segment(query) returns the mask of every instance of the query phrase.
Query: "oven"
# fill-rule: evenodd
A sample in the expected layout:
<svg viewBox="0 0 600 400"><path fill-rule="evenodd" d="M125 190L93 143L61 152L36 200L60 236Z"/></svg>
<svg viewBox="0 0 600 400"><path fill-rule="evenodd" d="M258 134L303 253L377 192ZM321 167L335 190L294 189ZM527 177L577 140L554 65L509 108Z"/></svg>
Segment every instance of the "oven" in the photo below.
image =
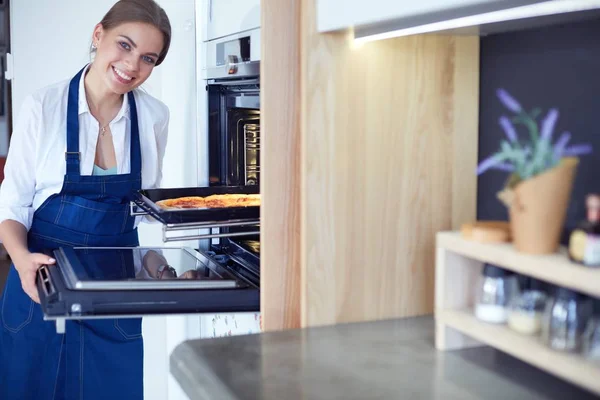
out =
<svg viewBox="0 0 600 400"><path fill-rule="evenodd" d="M206 86L208 109L207 128L208 132L209 160L209 186L259 187L261 174L260 157L261 142L260 115L260 29L255 29L247 32L209 42L207 48ZM233 226L221 229L222 233L232 233L237 235L222 239L212 246L212 250L216 251L236 260L258 274L260 247L259 234L241 235L245 228Z"/></svg>
<svg viewBox="0 0 600 400"><path fill-rule="evenodd" d="M208 45L208 54L214 53L213 65L207 69L208 119L209 165L209 182L211 186L236 186L259 185L260 179L260 82L259 78L260 62L252 59L253 43L258 39L252 33Z"/></svg>
<svg viewBox="0 0 600 400"><path fill-rule="evenodd" d="M38 272L37 284L45 319L56 320L59 333L67 319L108 318L124 318L136 316L260 311L260 206L221 209L189 209L165 210L158 205L160 200L190 196L206 197L215 194L258 194L260 189L260 28L207 43L207 68L205 72L205 93L198 94L207 96L207 115L208 185L204 187L150 189L131 194L131 214L153 219L162 225L163 243L186 241L190 246L143 248L68 248L48 249L47 253L56 259L56 264L42 267Z"/></svg>

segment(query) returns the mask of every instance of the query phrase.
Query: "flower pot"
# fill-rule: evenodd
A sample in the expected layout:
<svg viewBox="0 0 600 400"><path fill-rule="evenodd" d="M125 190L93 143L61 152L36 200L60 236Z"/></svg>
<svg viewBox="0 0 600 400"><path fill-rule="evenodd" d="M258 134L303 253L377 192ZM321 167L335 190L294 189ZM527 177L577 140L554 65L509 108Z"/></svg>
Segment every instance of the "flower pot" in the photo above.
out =
<svg viewBox="0 0 600 400"><path fill-rule="evenodd" d="M512 188L508 188L499 196L509 207L509 211L511 231L515 248L520 252L532 254L547 254L556 252L559 246L561 233L565 220L577 166L579 161L577 158L570 157L562 159L558 166L532 178L518 183Z"/></svg>

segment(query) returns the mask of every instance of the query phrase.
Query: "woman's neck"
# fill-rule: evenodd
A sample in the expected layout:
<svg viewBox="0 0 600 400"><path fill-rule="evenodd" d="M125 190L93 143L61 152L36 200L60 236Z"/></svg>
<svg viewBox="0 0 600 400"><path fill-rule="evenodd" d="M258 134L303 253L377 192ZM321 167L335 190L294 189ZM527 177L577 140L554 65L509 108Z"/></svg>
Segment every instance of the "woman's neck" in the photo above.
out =
<svg viewBox="0 0 600 400"><path fill-rule="evenodd" d="M102 80L98 73L94 69L92 64L86 74L84 80L84 86L87 100L90 111L95 118L102 124L110 122L118 112L122 105L123 96L110 91L102 81Z"/></svg>

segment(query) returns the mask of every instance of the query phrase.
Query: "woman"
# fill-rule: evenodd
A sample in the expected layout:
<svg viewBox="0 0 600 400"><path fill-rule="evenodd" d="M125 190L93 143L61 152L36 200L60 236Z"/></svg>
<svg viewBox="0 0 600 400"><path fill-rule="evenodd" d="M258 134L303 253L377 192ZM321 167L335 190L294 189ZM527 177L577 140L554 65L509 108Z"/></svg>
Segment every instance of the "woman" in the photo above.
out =
<svg viewBox="0 0 600 400"><path fill-rule="evenodd" d="M131 194L139 189L157 187L161 179L161 166L167 139L168 111L165 105L138 88L163 61L170 46L171 29L167 14L152 0L119 0L93 30L92 43L93 61L71 79L42 89L26 99L14 130L0 193L0 237L13 261L1 302L0 367L0 399L141 399L143 395L143 348L140 319L67 321L66 334L58 335L52 322L44 321L35 282L36 271L41 265L55 263L41 250L63 246L123 247L138 246L137 221L129 213L128 205Z"/></svg>

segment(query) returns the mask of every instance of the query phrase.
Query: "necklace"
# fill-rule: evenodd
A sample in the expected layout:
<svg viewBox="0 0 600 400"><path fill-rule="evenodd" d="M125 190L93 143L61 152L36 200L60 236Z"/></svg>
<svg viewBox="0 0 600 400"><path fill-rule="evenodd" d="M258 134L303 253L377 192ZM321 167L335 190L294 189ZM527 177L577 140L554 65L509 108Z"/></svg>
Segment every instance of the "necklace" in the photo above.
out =
<svg viewBox="0 0 600 400"><path fill-rule="evenodd" d="M107 127L110 125L108 123L106 126L102 127L101 126L100 132L102 137L104 137L107 131Z"/></svg>

